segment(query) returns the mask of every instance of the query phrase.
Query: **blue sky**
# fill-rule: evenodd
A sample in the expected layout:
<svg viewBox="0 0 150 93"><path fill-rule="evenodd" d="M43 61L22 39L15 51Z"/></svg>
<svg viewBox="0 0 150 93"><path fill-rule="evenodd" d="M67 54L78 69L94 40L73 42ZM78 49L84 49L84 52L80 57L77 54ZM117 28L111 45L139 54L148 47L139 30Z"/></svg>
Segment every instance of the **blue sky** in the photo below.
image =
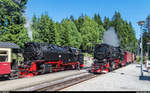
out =
<svg viewBox="0 0 150 93"><path fill-rule="evenodd" d="M28 0L27 8L26 13L27 17L31 20L34 13L35 14L38 16L39 16L43 13L47 12L51 18L55 21L61 21L63 18L70 17L70 15L72 15L76 18L78 18L82 13L87 15L91 17L93 17L94 13L99 13L103 20L104 16L106 16L110 18L113 16L115 11L119 11L121 14L123 19L127 20L128 22L131 21L133 26L136 33L136 37L139 38L140 33L139 31L139 27L137 24L137 22L141 20L145 20L146 18L150 13L150 0Z"/></svg>

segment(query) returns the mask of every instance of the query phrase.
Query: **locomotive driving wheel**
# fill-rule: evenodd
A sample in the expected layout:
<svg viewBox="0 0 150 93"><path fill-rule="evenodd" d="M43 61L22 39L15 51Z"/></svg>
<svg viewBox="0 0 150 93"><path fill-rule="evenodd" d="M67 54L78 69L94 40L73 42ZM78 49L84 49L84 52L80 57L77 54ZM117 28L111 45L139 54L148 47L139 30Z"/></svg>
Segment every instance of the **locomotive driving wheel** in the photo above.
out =
<svg viewBox="0 0 150 93"><path fill-rule="evenodd" d="M10 74L9 75L9 79L11 80L19 78L19 74L17 70L12 70Z"/></svg>
<svg viewBox="0 0 150 93"><path fill-rule="evenodd" d="M115 63L112 63L112 70L115 70Z"/></svg>
<svg viewBox="0 0 150 93"><path fill-rule="evenodd" d="M112 67L110 65L108 69L110 73L112 71Z"/></svg>

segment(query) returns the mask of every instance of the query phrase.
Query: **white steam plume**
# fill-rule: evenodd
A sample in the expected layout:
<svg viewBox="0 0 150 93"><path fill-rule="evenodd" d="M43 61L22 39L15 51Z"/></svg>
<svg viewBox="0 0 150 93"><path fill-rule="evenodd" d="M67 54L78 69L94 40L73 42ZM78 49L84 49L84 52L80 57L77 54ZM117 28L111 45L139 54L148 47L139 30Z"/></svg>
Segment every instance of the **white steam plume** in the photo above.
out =
<svg viewBox="0 0 150 93"><path fill-rule="evenodd" d="M103 39L103 43L106 44L116 47L119 47L120 46L120 42L115 31L114 27L110 27L105 33L104 31Z"/></svg>
<svg viewBox="0 0 150 93"><path fill-rule="evenodd" d="M32 41L32 34L31 25L32 23L28 17L24 14L24 16L26 19L26 23L24 25L25 29L26 27L28 32L28 36Z"/></svg>

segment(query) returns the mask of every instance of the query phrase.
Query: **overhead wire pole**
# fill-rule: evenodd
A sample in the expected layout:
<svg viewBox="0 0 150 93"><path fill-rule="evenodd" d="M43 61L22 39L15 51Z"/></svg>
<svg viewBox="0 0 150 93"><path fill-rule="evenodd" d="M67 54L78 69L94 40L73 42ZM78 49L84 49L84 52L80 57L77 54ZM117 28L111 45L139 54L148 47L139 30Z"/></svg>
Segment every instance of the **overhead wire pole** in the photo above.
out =
<svg viewBox="0 0 150 93"><path fill-rule="evenodd" d="M143 76L143 38L142 33L143 35L142 31L142 27L145 22L146 21L139 21L138 24L140 26L141 38L140 49L141 47L141 76Z"/></svg>

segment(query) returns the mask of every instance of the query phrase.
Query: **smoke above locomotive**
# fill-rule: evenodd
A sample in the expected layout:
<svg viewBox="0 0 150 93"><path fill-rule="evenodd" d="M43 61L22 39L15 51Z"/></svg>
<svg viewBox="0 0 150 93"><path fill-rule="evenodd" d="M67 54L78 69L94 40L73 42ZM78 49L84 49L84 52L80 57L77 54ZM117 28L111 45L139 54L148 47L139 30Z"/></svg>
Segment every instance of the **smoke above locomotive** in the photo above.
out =
<svg viewBox="0 0 150 93"><path fill-rule="evenodd" d="M110 27L107 31L104 32L103 38L103 42L101 43L106 44L107 44L111 46L118 47L120 46L120 41L115 31L114 27Z"/></svg>
<svg viewBox="0 0 150 93"><path fill-rule="evenodd" d="M108 60L112 59L111 60L117 59L121 54L120 45L120 40L119 40L114 28L115 27L110 27L105 33L104 31L103 40L102 44L98 44L95 46L94 53L94 59L97 59L99 63L100 62L105 62L103 61L104 59L108 61Z"/></svg>

